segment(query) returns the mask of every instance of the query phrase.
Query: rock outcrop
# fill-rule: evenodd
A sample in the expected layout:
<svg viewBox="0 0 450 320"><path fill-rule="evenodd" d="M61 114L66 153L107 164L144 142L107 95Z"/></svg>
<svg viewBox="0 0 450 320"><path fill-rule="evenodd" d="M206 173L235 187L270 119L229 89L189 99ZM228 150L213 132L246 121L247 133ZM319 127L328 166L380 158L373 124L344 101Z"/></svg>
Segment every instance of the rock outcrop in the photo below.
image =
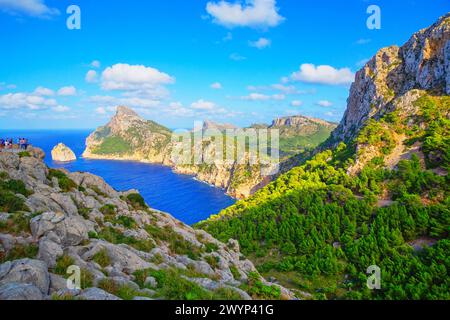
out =
<svg viewBox="0 0 450 320"><path fill-rule="evenodd" d="M257 298L252 292L248 278L258 273L252 263L243 256L235 243L223 244L207 233L185 225L168 214L151 209L135 191L117 192L99 177L86 173L72 173L50 169L42 163L42 152L33 152L31 157L10 153L0 153L0 195L4 200L0 204L0 220L0 299L23 300L58 299L78 299L101 300L134 299L139 300L188 298L191 290L197 294L199 299L223 298L228 295L240 299ZM80 287L67 287L70 266L80 270ZM180 283L179 292L172 292L171 283ZM294 298L291 292L281 288L285 298ZM263 285L273 285L261 278Z"/></svg>
<svg viewBox="0 0 450 320"><path fill-rule="evenodd" d="M76 156L74 152L68 147L62 143L60 143L52 149L51 153L53 162L54 161L61 162L69 162L74 161L76 160Z"/></svg>
<svg viewBox="0 0 450 320"><path fill-rule="evenodd" d="M450 14L447 14L429 28L422 30L413 35L407 43L401 47L393 46L382 49L356 74L356 78L351 88L348 102L348 106L343 119L333 134L334 141L349 140L354 138L368 119L373 118L379 120L383 115L403 106L411 106L413 101L417 99L418 95L414 93L414 89L426 91L431 90L436 94L445 94L450 95Z"/></svg>

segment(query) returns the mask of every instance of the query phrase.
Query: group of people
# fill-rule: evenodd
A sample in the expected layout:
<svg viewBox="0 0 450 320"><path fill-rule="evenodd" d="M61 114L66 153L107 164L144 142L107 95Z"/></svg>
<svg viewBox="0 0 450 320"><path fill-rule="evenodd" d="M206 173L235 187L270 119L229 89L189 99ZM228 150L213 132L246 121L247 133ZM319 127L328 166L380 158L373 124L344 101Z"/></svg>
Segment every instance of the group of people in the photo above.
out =
<svg viewBox="0 0 450 320"><path fill-rule="evenodd" d="M15 145L13 140L12 138L8 138L6 139L0 138L0 150L3 149L16 149L17 147L21 150L25 150L28 148L29 142L28 144L28 139L24 138L20 138L17 140L17 144Z"/></svg>

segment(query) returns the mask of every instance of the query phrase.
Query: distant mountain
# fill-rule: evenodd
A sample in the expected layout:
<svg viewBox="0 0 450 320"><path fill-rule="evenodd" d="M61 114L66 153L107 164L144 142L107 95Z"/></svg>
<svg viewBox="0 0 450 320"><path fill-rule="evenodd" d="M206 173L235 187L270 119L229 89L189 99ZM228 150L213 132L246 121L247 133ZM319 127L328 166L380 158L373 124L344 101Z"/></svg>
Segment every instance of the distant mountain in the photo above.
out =
<svg viewBox="0 0 450 320"><path fill-rule="evenodd" d="M290 288L309 292L316 299L450 299L450 240L450 186L448 172L450 168L450 13L428 28L420 31L401 47L394 46L382 49L356 74L356 79L351 89L345 116L330 138L313 152L314 157L284 174L249 198L239 202L198 225L223 241L232 238L238 239L243 251L249 256L265 276L273 277ZM377 277L367 273L368 268L380 271L380 289L368 290L368 283Z"/></svg>
<svg viewBox="0 0 450 320"><path fill-rule="evenodd" d="M272 166L259 163L250 165L237 163L227 164L216 162L212 164L181 164L174 161L173 152L176 145L172 140L172 131L154 122L142 118L130 108L122 106L117 108L116 114L107 125L99 128L88 137L86 143L86 149L83 154L84 158L103 159L128 160L142 161L152 163L160 163L174 168L177 172L196 176L200 180L221 188L225 189L228 194L238 198L245 198L270 182L273 177L261 174L261 170ZM280 146L282 159L302 152L306 149L311 149L328 138L334 126L324 121L299 116L276 120L272 125L265 128L280 129ZM211 137L207 137L200 147L202 153L199 158L213 157L215 151L215 146ZM221 124L210 121L205 121L202 128L204 132L215 129L225 133L226 129L238 129L230 124Z"/></svg>

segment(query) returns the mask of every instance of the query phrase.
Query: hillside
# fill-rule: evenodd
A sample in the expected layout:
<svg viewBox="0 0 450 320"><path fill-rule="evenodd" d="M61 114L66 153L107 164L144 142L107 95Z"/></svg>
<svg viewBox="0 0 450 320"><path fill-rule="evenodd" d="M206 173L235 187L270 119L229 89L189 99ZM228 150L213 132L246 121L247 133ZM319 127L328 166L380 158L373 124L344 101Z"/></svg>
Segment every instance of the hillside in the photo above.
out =
<svg viewBox="0 0 450 320"><path fill-rule="evenodd" d="M234 299L289 299L293 297L291 292L260 277L253 264L240 253L238 242L231 240L226 244L218 241L204 231L194 230L167 214L151 209L136 191L118 192L105 183L102 178L86 173L72 173L50 169L42 161L44 154L39 148L19 154L0 151L0 300L79 300L143 300L160 299L187 300ZM71 265L80 269L80 289L67 288L68 269Z"/></svg>
<svg viewBox="0 0 450 320"><path fill-rule="evenodd" d="M151 121L145 120L132 110L126 107L118 107L116 114L107 125L99 128L89 136L86 142L86 149L83 155L85 158L102 159L131 160L162 164L172 167L176 172L195 176L200 180L223 189L232 196L238 198L245 198L270 182L273 177L263 174L265 170L270 169L271 164L264 164L259 161L255 164L242 164L237 161L230 163L218 163L220 162L198 164L191 161L181 164L174 161L173 151L177 145L172 139L172 132L168 129ZM283 160L307 150L312 149L327 139L335 126L324 121L299 116L279 119L272 124L261 128L280 129L280 153ZM199 147L200 151L199 159L214 158L216 146L212 137L204 135L205 141ZM223 133L228 129L238 129L230 124L220 124L209 121L205 121L202 129L204 134L210 130L217 130ZM247 150L246 155L248 159L251 155Z"/></svg>
<svg viewBox="0 0 450 320"><path fill-rule="evenodd" d="M312 159L286 173L248 199L241 201L198 225L223 241L230 238L238 239L244 253L248 255L264 275L275 278L290 288L309 292L317 299L450 299L450 199L449 195L450 123L450 13L431 26L417 33L402 47L383 48L357 73L355 82L352 86L345 116L328 141L318 148ZM372 264L381 268L381 290L369 290L366 285L368 277L366 271Z"/></svg>

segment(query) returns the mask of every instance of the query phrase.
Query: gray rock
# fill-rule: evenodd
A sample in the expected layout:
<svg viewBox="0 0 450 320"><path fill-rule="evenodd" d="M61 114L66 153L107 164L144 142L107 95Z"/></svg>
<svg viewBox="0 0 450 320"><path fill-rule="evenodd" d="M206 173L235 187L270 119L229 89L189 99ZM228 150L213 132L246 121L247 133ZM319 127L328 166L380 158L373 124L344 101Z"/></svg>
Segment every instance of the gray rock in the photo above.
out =
<svg viewBox="0 0 450 320"><path fill-rule="evenodd" d="M84 290L78 297L85 300L100 300L98 301L105 300L121 300L121 299L98 288L91 288Z"/></svg>
<svg viewBox="0 0 450 320"><path fill-rule="evenodd" d="M155 278L150 276L145 279L144 285L149 286L151 288L157 288L158 284Z"/></svg>
<svg viewBox="0 0 450 320"><path fill-rule="evenodd" d="M9 269L9 271L0 278L0 285L11 283L18 283L31 284L39 288L41 292L45 295L47 295L49 291L50 280L48 271L47 266L43 261L37 260L25 259L17 260L13 262ZM2 268L0 266L0 271Z"/></svg>
<svg viewBox="0 0 450 320"><path fill-rule="evenodd" d="M8 283L0 286L0 300L26 300L30 301L43 300L44 297L41 291L35 286L31 284L19 283Z"/></svg>
<svg viewBox="0 0 450 320"><path fill-rule="evenodd" d="M38 259L41 260L45 261L49 268L52 268L56 266L56 262L58 257L62 256L64 252L63 251L60 245L46 238L40 239L39 246Z"/></svg>

